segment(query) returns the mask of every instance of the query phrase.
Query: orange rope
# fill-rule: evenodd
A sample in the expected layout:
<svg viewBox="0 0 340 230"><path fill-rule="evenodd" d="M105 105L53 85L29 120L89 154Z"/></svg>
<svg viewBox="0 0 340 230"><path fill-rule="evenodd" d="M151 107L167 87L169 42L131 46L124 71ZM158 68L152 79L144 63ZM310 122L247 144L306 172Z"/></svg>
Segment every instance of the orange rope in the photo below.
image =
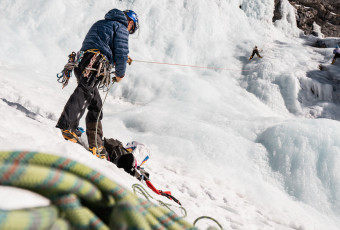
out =
<svg viewBox="0 0 340 230"><path fill-rule="evenodd" d="M151 61L134 60L132 61L137 62L145 63L156 64L160 64L165 65L180 66L189 67L205 69L222 70L240 71L242 72L249 71L256 69L256 68L251 69L247 70L232 69L228 68L211 67L198 66L192 65L178 64L170 63L166 63Z"/></svg>

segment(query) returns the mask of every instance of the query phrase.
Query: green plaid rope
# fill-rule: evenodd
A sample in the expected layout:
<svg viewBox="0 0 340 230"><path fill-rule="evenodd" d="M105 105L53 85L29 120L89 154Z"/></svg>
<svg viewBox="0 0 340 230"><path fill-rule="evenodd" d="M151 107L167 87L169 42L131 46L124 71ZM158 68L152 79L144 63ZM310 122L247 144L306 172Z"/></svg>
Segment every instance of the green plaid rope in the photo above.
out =
<svg viewBox="0 0 340 230"><path fill-rule="evenodd" d="M15 211L0 211L0 224L1 222L0 228L3 229L41 229L45 229L49 228L57 221L59 212L55 206L51 206L47 207L26 209Z"/></svg>
<svg viewBox="0 0 340 230"><path fill-rule="evenodd" d="M148 201L141 199L91 168L67 158L52 155L43 153L14 151L12 152L0 152L0 185L12 186L30 190L42 195L51 200L51 205L47 207L37 208L26 210L0 210L0 229L97 229L101 230L112 229L128 229L126 230L153 229L157 230L166 229L197 229L171 211L155 205Z"/></svg>

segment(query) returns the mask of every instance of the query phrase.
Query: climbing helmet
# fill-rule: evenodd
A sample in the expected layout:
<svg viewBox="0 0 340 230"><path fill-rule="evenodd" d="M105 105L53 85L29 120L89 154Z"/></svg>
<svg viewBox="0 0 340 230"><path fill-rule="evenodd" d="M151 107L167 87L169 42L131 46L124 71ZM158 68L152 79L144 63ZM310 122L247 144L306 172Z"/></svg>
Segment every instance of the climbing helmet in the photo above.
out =
<svg viewBox="0 0 340 230"><path fill-rule="evenodd" d="M139 28L139 23L137 14L134 11L130 10L125 10L124 12L127 16L130 19L134 22L134 26L129 32L130 34L134 34Z"/></svg>

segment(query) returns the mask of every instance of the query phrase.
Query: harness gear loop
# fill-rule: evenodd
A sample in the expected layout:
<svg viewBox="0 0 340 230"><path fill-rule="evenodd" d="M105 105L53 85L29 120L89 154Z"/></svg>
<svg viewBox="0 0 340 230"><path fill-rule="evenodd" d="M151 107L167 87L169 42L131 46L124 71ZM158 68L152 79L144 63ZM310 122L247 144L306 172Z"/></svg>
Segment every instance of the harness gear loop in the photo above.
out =
<svg viewBox="0 0 340 230"><path fill-rule="evenodd" d="M63 88L67 85L72 75L74 68L78 67L85 53L92 53L94 54L89 63L87 67L83 70L82 75L89 79L91 71L96 72L96 79L101 78L98 85L98 89L102 89L106 92L110 84L110 77L112 66L108 60L105 55L102 54L99 50L95 49L91 49L84 51L78 51L77 53L73 52L67 57L69 57L68 61L61 72L57 74L57 81L63 84ZM96 61L100 62L98 68L92 68ZM98 57L100 57L99 59L98 61Z"/></svg>
<svg viewBox="0 0 340 230"><path fill-rule="evenodd" d="M85 69L83 73L84 78L85 77L89 77L91 71L96 72L96 79L99 79L100 81L98 85L98 89L103 89L104 93L108 90L110 83L110 77L112 66L108 60L105 55L102 54L99 50L95 49L91 49L84 52L87 53L93 53L94 55L91 59L89 64ZM98 59L99 64L98 68L93 68L93 64L97 61L98 56L100 56L99 61Z"/></svg>
<svg viewBox="0 0 340 230"><path fill-rule="evenodd" d="M110 77L112 66L107 60L105 57L105 59L101 58L100 61L99 67L97 71L97 78L101 78L101 79L98 85L98 89L103 89L104 92L107 91L110 84L111 77Z"/></svg>
<svg viewBox="0 0 340 230"><path fill-rule="evenodd" d="M99 55L98 51L97 54L96 52L92 58L91 58L90 62L83 72L83 77L88 78L90 74L91 69L92 70L94 71L97 69L92 68L92 67L96 60L98 55Z"/></svg>

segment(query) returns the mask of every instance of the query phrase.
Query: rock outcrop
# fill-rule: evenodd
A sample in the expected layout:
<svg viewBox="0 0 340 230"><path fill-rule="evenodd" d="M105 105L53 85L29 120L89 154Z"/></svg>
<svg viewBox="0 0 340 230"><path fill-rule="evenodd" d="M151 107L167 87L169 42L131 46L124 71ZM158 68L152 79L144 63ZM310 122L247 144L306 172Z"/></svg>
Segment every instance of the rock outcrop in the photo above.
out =
<svg viewBox="0 0 340 230"><path fill-rule="evenodd" d="M299 28L303 30L307 34L311 34L317 36L318 28L316 27L320 26L321 31L325 37L340 37L340 0L288 0L297 10L297 24ZM275 7L273 21L278 20L281 18L280 10L281 0L275 0Z"/></svg>

